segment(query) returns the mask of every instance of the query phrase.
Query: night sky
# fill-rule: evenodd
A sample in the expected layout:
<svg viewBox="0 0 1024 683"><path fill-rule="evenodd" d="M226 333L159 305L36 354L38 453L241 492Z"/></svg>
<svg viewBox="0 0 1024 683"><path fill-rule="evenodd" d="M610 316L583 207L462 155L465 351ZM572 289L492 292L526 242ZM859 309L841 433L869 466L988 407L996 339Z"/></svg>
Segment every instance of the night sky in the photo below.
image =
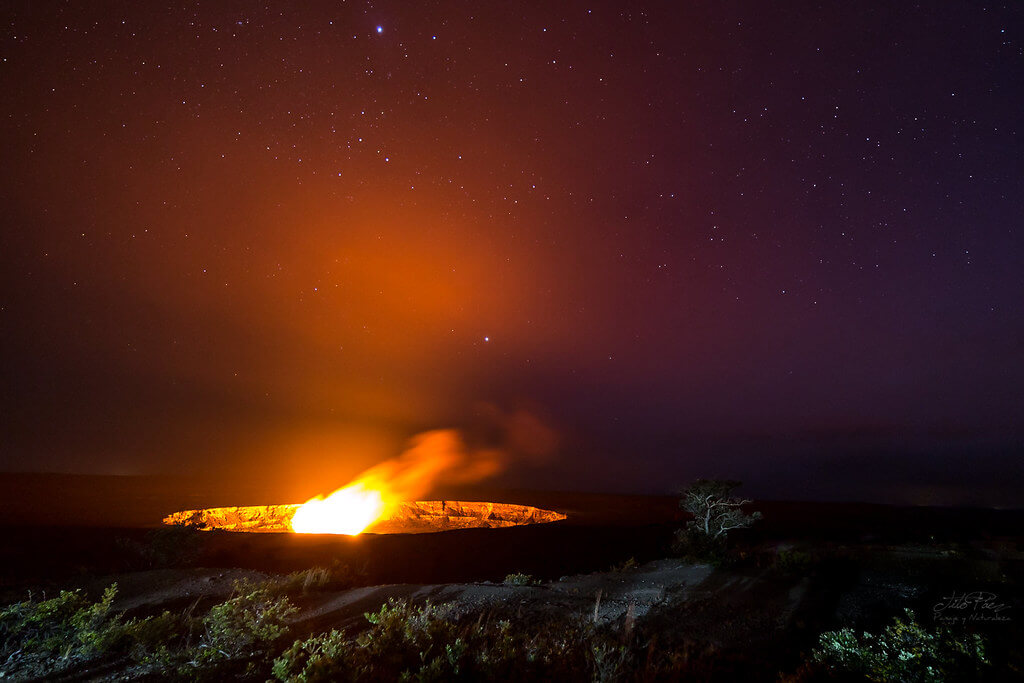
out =
<svg viewBox="0 0 1024 683"><path fill-rule="evenodd" d="M515 422L558 434L558 456L513 465L495 484L560 489L667 492L697 475L733 476L761 496L1024 505L1024 7L961 2L911 3L247 2L23 2L0 7L0 415L0 469L120 474L202 472L217 476L253 475L330 490L423 430L450 427L487 434Z"/></svg>

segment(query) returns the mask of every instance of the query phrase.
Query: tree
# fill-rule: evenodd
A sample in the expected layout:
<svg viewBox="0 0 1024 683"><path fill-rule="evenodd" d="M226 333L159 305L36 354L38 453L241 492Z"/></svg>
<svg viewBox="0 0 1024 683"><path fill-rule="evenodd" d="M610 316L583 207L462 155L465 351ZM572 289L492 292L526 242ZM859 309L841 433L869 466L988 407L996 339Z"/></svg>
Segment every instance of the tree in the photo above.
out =
<svg viewBox="0 0 1024 683"><path fill-rule="evenodd" d="M748 527L761 517L761 512L745 513L741 507L753 501L731 496L732 490L740 486L741 482L728 480L698 479L682 492L680 507L693 515L694 519L688 522L686 530L690 536L700 536L706 541L720 542L724 540L727 533L731 530Z"/></svg>

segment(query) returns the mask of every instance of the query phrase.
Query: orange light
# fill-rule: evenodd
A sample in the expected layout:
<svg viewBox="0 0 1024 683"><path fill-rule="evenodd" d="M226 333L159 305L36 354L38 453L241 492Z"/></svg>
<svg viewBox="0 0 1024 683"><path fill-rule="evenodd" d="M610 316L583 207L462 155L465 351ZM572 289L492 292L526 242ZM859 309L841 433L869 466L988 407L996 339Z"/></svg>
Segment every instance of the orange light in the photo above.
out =
<svg viewBox="0 0 1024 683"><path fill-rule="evenodd" d="M298 533L342 534L358 535L383 515L386 508L382 491L368 488L362 483L356 483L337 490L326 498L318 496L308 501L297 509L291 521L292 530Z"/></svg>
<svg viewBox="0 0 1024 683"><path fill-rule="evenodd" d="M291 523L292 530L299 533L359 534L401 503L419 500L441 479L449 483L474 482L492 475L502 469L502 455L496 451L466 449L458 433L449 429L422 433L412 439L408 448L400 455L368 469L350 483L325 498L318 496L308 501L297 509Z"/></svg>

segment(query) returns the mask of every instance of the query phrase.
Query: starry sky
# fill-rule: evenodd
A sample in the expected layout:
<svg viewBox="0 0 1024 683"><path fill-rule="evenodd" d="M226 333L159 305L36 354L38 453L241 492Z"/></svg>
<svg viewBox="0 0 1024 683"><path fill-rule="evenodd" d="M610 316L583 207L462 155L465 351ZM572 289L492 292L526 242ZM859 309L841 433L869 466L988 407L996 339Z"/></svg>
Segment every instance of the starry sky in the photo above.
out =
<svg viewBox="0 0 1024 683"><path fill-rule="evenodd" d="M701 474L745 479L758 496L1024 505L1024 225L1024 9L1019 3L506 2L21 2L0 8L0 238L0 469L129 474L194 471L332 486L395 451L418 431L443 427L482 429L524 414L558 435L559 456L509 469L499 483L539 488L665 492Z"/></svg>

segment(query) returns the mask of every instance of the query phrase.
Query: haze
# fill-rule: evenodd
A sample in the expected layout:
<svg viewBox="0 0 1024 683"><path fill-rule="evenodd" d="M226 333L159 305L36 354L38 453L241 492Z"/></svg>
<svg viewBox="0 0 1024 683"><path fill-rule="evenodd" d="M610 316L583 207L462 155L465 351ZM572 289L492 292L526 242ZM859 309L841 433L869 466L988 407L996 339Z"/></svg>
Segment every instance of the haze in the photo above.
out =
<svg viewBox="0 0 1024 683"><path fill-rule="evenodd" d="M452 427L508 446L510 419L557 443L557 456L518 458L492 483L529 488L666 492L700 475L742 478L759 496L980 505L1020 505L1024 361L1024 284L1021 9L865 3L789 9L753 3L607 4L356 3L78 4L8 4L0 30L0 199L0 313L2 470L129 474L187 472L339 486L425 430Z"/></svg>

